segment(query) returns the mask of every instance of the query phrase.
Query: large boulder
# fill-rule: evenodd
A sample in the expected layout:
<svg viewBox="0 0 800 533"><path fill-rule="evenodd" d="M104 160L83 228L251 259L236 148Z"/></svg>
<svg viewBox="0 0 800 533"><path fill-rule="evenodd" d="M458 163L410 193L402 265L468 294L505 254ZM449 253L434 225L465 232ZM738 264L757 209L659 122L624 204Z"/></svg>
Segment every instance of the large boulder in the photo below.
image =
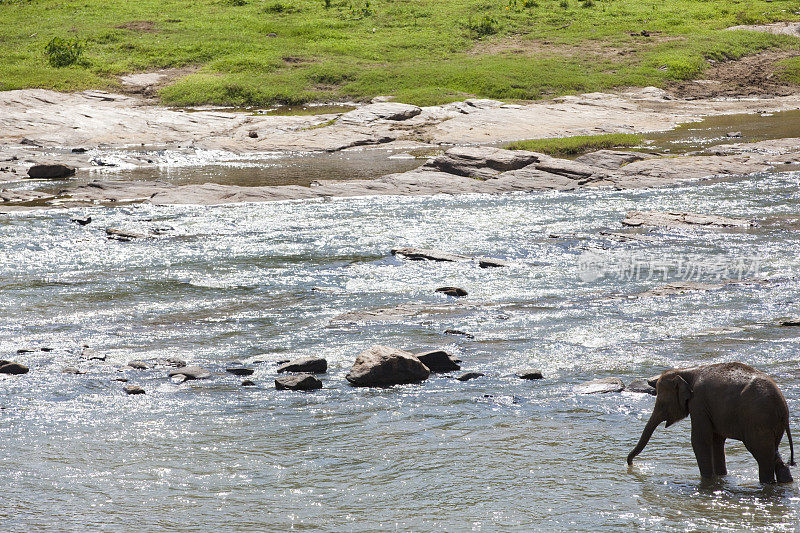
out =
<svg viewBox="0 0 800 533"><path fill-rule="evenodd" d="M356 125L367 124L380 120L403 121L415 117L421 113L421 108L417 106L407 104L391 102L385 102L366 105L354 110L342 114L338 121L339 123L356 124Z"/></svg>
<svg viewBox="0 0 800 533"><path fill-rule="evenodd" d="M642 379L638 379L631 382L625 389L625 390L629 392L650 394L651 395L656 395L656 391L655 387L648 382L648 380Z"/></svg>
<svg viewBox="0 0 800 533"><path fill-rule="evenodd" d="M317 357L305 357L292 360L280 366L277 370L278 373L291 372L299 372L315 374L316 373L323 373L327 372L327 363L326 359Z"/></svg>
<svg viewBox="0 0 800 533"><path fill-rule="evenodd" d="M450 354L442 350L433 350L415 354L415 357L421 361L431 372L447 372L459 370L460 366L454 361Z"/></svg>
<svg viewBox="0 0 800 533"><path fill-rule="evenodd" d="M3 360L5 361L0 361L0 374L18 375L27 373L30 369L24 365L14 362L7 361Z"/></svg>
<svg viewBox="0 0 800 533"><path fill-rule="evenodd" d="M275 380L275 388L278 390L313 390L322 388L322 382L311 374L295 374L293 375L281 376Z"/></svg>
<svg viewBox="0 0 800 533"><path fill-rule="evenodd" d="M68 177L75 174L75 168L59 163L45 163L43 164L36 164L29 168L28 175L30 178L41 179L59 179Z"/></svg>
<svg viewBox="0 0 800 533"><path fill-rule="evenodd" d="M428 378L431 370L426 366L412 353L386 346L376 345L359 354L346 378L353 386L389 386L397 384L415 383L420 382Z"/></svg>

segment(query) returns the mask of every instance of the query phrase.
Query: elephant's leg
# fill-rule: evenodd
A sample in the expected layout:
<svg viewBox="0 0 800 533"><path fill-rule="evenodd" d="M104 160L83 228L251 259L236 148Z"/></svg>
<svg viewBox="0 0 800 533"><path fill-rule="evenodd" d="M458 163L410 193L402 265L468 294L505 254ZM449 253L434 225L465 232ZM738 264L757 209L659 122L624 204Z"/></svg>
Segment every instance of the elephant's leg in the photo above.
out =
<svg viewBox="0 0 800 533"><path fill-rule="evenodd" d="M692 426L691 441L701 475L702 477L707 478L713 477L714 471L712 448L713 433L711 429L710 421L707 423L699 421L692 417Z"/></svg>
<svg viewBox="0 0 800 533"><path fill-rule="evenodd" d="M762 483L775 483L776 451L771 442L755 442L749 440L744 442L745 446L750 452L756 460L759 466L759 481Z"/></svg>
<svg viewBox="0 0 800 533"><path fill-rule="evenodd" d="M775 457L775 471L776 479L778 483L788 483L793 482L793 478L790 471L789 467L784 463L779 453L776 450Z"/></svg>
<svg viewBox="0 0 800 533"><path fill-rule="evenodd" d="M725 453L724 448L726 438L724 436L716 433L714 433L712 439L712 458L714 475L722 476L727 474Z"/></svg>

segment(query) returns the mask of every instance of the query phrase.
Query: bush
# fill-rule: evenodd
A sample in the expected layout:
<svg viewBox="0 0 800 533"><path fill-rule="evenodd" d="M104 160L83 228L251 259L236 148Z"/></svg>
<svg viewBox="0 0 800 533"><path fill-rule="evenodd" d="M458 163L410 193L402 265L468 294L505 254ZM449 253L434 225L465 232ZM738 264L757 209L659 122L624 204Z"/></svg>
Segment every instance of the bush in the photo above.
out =
<svg viewBox="0 0 800 533"><path fill-rule="evenodd" d="M499 31L499 26L497 20L487 15L485 15L475 23L470 19L466 27L472 32L479 37L482 37L495 34Z"/></svg>
<svg viewBox="0 0 800 533"><path fill-rule="evenodd" d="M76 39L63 39L59 37L55 37L45 46L45 54L47 55L49 64L56 68L69 66L78 62L82 54L83 47L80 41Z"/></svg>

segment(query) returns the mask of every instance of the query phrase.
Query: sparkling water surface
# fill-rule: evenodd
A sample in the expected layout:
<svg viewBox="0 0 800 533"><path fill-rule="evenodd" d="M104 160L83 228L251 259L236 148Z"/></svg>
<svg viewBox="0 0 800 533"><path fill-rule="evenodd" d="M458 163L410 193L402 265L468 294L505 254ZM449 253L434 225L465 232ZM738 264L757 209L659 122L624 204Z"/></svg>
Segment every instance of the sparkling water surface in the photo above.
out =
<svg viewBox="0 0 800 533"><path fill-rule="evenodd" d="M701 482L690 444L688 420L658 431L631 469L624 463L653 407L653 397L639 394L578 395L573 387L596 377L619 376L627 383L674 367L726 361L744 361L774 376L787 398L796 435L800 435L800 369L797 364L800 328L777 327L780 318L799 315L800 172L787 172L716 183L630 191L595 190L491 196L376 197L224 206L86 208L0 214L0 356L31 366L27 376L0 376L0 453L5 500L0 513L2 531L259 530L391 531L631 531L795 531L800 521L800 492L796 484L761 486L755 461L739 442L728 441L728 477ZM344 378L357 354L375 343L415 350L444 348L463 360L462 369L487 375L467 383L438 374L421 384L378 389L352 388ZM636 298L632 295L679 279L677 270L629 280L617 267L633 257L642 264L748 265L761 283L729 284L714 290L661 298ZM743 229L654 229L652 242L623 242L600 235L601 230L622 231L621 221L630 209L691 211L755 219L760 225ZM330 363L323 390L307 393L274 390L275 361L306 355L325 356ZM411 262L391 256L389 250L404 245L511 260L511 267L482 269L474 263ZM119 370L129 360L176 356L214 371L213 379L175 384L166 379L167 369ZM363 324L340 314L402 305L411 314ZM160 235L125 243L107 240L107 226ZM223 370L237 360L256 369L253 388ZM466 288L470 296L456 300L433 291L444 284ZM513 373L529 368L542 369L544 381L520 381ZM118 376L146 389L146 396L125 396ZM598 276L586 276L582 266L588 253L602 266ZM105 362L81 359L82 345L108 357ZM83 228L69 219L88 214L94 221ZM448 328L469 332L476 338L443 334ZM61 374L65 366L79 366L84 375ZM714 283L715 270L698 281Z"/></svg>

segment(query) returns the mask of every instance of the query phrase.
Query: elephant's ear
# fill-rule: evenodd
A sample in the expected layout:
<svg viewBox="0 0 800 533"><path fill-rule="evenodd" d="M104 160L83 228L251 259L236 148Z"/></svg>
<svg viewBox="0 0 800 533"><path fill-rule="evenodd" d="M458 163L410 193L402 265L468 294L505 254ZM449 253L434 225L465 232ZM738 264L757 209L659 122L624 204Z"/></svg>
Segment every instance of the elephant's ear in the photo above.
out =
<svg viewBox="0 0 800 533"><path fill-rule="evenodd" d="M688 412L688 402L691 398L693 392L690 386L685 380L685 379L678 375L676 380L678 389L678 395L679 405Z"/></svg>

